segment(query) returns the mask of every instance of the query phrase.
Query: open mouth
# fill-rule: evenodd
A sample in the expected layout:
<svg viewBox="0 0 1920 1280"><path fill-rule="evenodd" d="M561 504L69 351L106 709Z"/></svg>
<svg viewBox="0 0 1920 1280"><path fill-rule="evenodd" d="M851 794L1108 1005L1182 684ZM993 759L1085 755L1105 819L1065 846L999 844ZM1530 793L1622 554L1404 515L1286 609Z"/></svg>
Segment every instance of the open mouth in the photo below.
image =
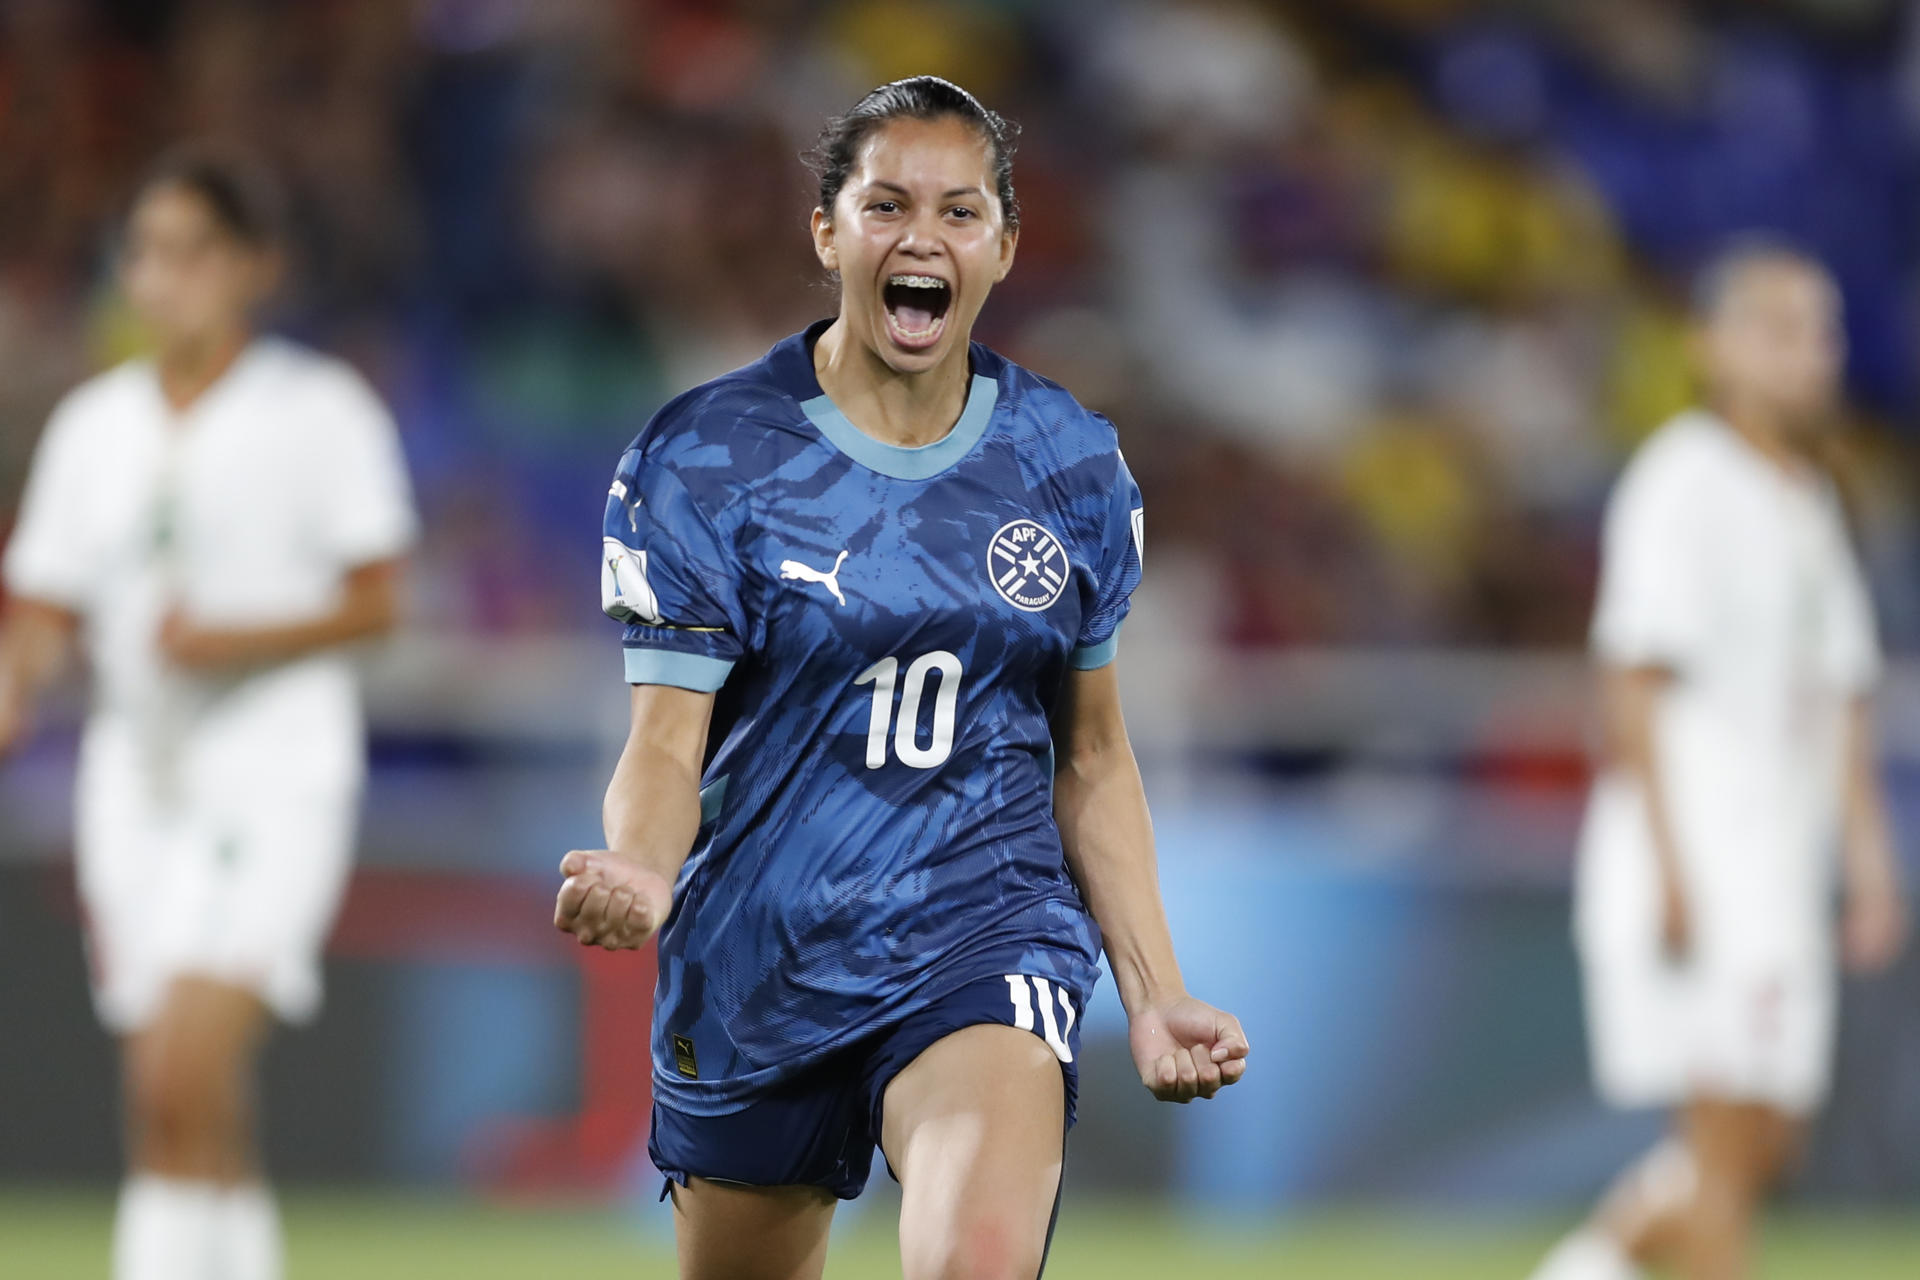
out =
<svg viewBox="0 0 1920 1280"><path fill-rule="evenodd" d="M953 291L948 282L934 276L900 273L889 277L883 289L882 299L886 310L890 335L898 345L911 349L924 349L936 343L942 334Z"/></svg>

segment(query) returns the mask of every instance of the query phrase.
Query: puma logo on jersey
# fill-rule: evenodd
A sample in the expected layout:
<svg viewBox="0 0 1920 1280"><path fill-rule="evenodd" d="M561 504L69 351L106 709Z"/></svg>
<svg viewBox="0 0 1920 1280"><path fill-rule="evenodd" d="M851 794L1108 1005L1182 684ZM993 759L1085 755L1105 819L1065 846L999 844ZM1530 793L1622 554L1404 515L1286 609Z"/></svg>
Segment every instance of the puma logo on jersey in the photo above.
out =
<svg viewBox="0 0 1920 1280"><path fill-rule="evenodd" d="M839 570L850 553L846 549L839 553L831 571L822 571L792 559L784 560L780 566L781 579L797 580L824 585L843 608L847 602L837 581Z"/></svg>
<svg viewBox="0 0 1920 1280"><path fill-rule="evenodd" d="M680 1075L686 1079L697 1080L699 1076L694 1043L689 1037L674 1033L671 1037L677 1068Z"/></svg>

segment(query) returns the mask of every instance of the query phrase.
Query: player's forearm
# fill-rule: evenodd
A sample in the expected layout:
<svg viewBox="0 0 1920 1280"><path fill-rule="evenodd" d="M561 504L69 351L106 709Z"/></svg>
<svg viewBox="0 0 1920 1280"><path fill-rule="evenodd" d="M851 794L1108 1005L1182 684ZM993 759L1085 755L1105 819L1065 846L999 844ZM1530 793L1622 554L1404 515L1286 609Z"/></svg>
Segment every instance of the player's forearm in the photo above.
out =
<svg viewBox="0 0 1920 1280"><path fill-rule="evenodd" d="M1878 762L1877 734L1869 700L1863 697L1855 700L1849 709L1846 731L1845 760L1843 866L1849 894L1894 896L1902 892L1900 868L1895 852Z"/></svg>
<svg viewBox="0 0 1920 1280"><path fill-rule="evenodd" d="M30 697L46 687L58 673L77 629L77 618L68 611L53 605L26 599L16 599L10 602L0 620L0 681L13 689L18 696Z"/></svg>
<svg viewBox="0 0 1920 1280"><path fill-rule="evenodd" d="M641 738L630 738L617 764L604 801L603 818L608 850L661 876L670 885L674 883L698 833L700 822L699 778L697 768L671 746Z"/></svg>
<svg viewBox="0 0 1920 1280"><path fill-rule="evenodd" d="M169 619L162 638L171 658L182 666L200 669L246 668L277 665L386 634L394 629L399 619L399 563L383 562L358 569L348 575L339 605L324 615L292 622L258 627L201 627L184 618Z"/></svg>
<svg viewBox="0 0 1920 1280"><path fill-rule="evenodd" d="M213 642L225 652L223 665L244 666L261 666L281 664L385 634L393 628L394 621L391 615L375 615L364 611L344 610L310 621L269 627L222 630L214 634Z"/></svg>
<svg viewBox="0 0 1920 1280"><path fill-rule="evenodd" d="M1610 762L1632 779L1640 794L1654 852L1663 874L1677 884L1682 879L1677 842L1671 824L1665 784L1662 778L1655 729L1655 719L1659 698L1671 678L1648 670L1611 670L1602 673Z"/></svg>
<svg viewBox="0 0 1920 1280"><path fill-rule="evenodd" d="M1063 758L1055 780L1055 812L1067 863L1100 930L1122 1004L1130 1014L1185 994L1160 893L1150 817L1137 764L1124 733L1104 742L1081 744Z"/></svg>

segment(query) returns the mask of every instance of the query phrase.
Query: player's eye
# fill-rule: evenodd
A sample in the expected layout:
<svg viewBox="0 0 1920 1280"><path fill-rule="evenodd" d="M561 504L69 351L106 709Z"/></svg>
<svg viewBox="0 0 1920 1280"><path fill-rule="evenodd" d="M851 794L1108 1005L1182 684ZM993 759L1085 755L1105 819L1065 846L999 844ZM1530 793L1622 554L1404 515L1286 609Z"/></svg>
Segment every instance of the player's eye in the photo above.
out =
<svg viewBox="0 0 1920 1280"><path fill-rule="evenodd" d="M899 211L899 206L897 202L892 200L880 200L870 206L871 211L883 214L890 215Z"/></svg>
<svg viewBox="0 0 1920 1280"><path fill-rule="evenodd" d="M973 219L978 216L975 210L967 206L954 206L949 211L950 216L963 220Z"/></svg>

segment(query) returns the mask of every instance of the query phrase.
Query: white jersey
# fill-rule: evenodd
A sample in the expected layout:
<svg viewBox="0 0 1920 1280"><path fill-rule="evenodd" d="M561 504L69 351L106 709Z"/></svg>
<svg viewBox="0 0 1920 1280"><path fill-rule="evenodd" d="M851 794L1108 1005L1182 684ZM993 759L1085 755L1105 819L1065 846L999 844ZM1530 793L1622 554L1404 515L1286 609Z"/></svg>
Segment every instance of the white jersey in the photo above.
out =
<svg viewBox="0 0 1920 1280"><path fill-rule="evenodd" d="M405 552L417 532L408 480L391 417L363 381L344 364L284 341L262 338L183 413L169 407L150 361L129 361L81 385L58 406L37 449L18 523L3 566L11 592L68 608L81 617L95 680L89 749L104 737L133 745L162 788L184 804L234 791L351 796L364 768L361 716L350 660L343 652L322 653L240 676L193 677L169 667L157 649L158 624L171 606L197 625L245 627L308 621L335 607L348 570Z"/></svg>
<svg viewBox="0 0 1920 1280"><path fill-rule="evenodd" d="M1613 667L1660 666L1676 675L1655 712L1655 755L1695 919L1696 944L1709 962L1743 967L1774 962L1824 962L1829 955L1830 888L1839 824L1846 707L1875 682L1881 664L1868 595L1831 485L1813 473L1790 474L1709 413L1689 411L1656 432L1633 460L1612 498L1605 525L1599 598L1591 639L1599 661ZM1587 948L1648 944L1657 934L1655 861L1640 796L1631 780L1614 773L1598 779L1583 841L1577 907L1579 935Z"/></svg>

